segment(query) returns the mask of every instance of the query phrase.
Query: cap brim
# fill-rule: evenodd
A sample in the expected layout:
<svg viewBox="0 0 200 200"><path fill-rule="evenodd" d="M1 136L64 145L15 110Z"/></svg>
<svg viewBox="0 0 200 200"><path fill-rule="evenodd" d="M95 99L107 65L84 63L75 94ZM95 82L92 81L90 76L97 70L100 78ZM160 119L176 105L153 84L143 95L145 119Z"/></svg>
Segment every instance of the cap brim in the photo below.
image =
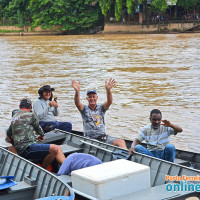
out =
<svg viewBox="0 0 200 200"><path fill-rule="evenodd" d="M45 91L49 91L51 92L56 90L53 88L49 89L51 90L48 89L40 88L38 91L39 94L41 94Z"/></svg>
<svg viewBox="0 0 200 200"><path fill-rule="evenodd" d="M87 95L88 95L92 93L97 95L97 93L95 92L88 92Z"/></svg>

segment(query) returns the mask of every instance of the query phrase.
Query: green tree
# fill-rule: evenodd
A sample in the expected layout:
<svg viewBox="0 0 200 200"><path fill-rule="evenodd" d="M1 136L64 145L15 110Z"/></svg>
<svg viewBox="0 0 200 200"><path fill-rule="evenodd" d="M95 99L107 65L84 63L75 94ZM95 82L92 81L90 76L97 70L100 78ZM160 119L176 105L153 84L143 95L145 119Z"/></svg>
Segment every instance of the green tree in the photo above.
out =
<svg viewBox="0 0 200 200"><path fill-rule="evenodd" d="M15 24L15 25L17 24L21 26L30 24L30 20L31 18L29 10L28 11L29 0L0 0L0 7L2 8L0 12L0 16L7 21L7 25L11 25Z"/></svg>
<svg viewBox="0 0 200 200"><path fill-rule="evenodd" d="M196 4L200 3L200 0L180 0L177 2L178 6L182 6L183 8L187 10L192 9L193 9L198 5Z"/></svg>
<svg viewBox="0 0 200 200"><path fill-rule="evenodd" d="M12 0L7 7L7 12L10 17L13 18L15 17L17 19L17 23L21 26L28 25L30 25L31 21L30 10L28 9L29 5L29 0Z"/></svg>
<svg viewBox="0 0 200 200"><path fill-rule="evenodd" d="M111 6L114 1L115 0L98 0L99 2L100 7L102 12L104 16L106 16L108 12L111 8Z"/></svg>
<svg viewBox="0 0 200 200"><path fill-rule="evenodd" d="M6 19L7 13L7 8L9 4L9 2L12 0L0 0L0 14L1 24L5 25L6 21L5 23Z"/></svg>
<svg viewBox="0 0 200 200"><path fill-rule="evenodd" d="M130 15L138 6L139 5L143 4L143 7L144 5L146 12L147 20L148 22L149 8L153 11L158 12L165 12L168 7L167 0L152 0L150 5L147 4L147 0L99 0L99 4L101 8L103 15L105 15L106 16L108 12L111 8L111 5L114 4L115 6L115 17L118 22L121 18L123 6L126 5L127 11L128 14ZM174 1L176 0L172 0L170 1Z"/></svg>
<svg viewBox="0 0 200 200"><path fill-rule="evenodd" d="M112 7L112 5L114 5L115 15L116 20L119 21L121 19L122 13L122 12L124 5L128 8L127 9L128 14L131 14L133 10L135 10L137 6L143 2L143 0L98 0L99 2L100 7L102 12L104 16L106 16L108 12Z"/></svg>
<svg viewBox="0 0 200 200"><path fill-rule="evenodd" d="M145 0L126 0L127 13L130 15L131 14L133 10L137 9L138 5L143 4L141 3Z"/></svg>
<svg viewBox="0 0 200 200"><path fill-rule="evenodd" d="M79 33L88 30L92 28L96 25L98 25L99 20L101 17L101 11L97 3L93 2L89 0L30 0L30 6L31 12L33 15L33 27L35 27L41 25L43 29L47 29L48 28L52 29L57 26L61 27L59 29L63 31L69 31Z"/></svg>
<svg viewBox="0 0 200 200"><path fill-rule="evenodd" d="M154 11L159 12L163 12L164 13L168 7L167 1L165 0L153 0L151 4L151 9Z"/></svg>

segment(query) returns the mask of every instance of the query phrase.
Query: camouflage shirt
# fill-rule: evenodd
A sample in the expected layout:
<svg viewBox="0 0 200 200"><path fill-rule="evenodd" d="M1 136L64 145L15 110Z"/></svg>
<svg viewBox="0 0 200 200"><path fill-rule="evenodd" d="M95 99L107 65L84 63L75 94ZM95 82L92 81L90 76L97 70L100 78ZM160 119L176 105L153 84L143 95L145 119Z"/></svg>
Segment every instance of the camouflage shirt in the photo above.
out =
<svg viewBox="0 0 200 200"><path fill-rule="evenodd" d="M44 133L42 129L39 125L39 121L36 116L32 113L24 111L18 111L20 112L16 113L12 119L11 124L7 132L7 135L8 137L13 139L16 150L19 155L30 145L37 142L35 134L37 134L43 136L44 136Z"/></svg>

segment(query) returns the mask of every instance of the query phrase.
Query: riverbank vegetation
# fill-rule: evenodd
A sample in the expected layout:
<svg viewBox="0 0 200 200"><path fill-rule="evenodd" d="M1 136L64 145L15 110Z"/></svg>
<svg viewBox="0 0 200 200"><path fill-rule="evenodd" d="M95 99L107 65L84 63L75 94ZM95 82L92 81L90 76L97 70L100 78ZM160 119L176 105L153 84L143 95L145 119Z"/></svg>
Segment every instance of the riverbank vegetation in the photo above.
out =
<svg viewBox="0 0 200 200"><path fill-rule="evenodd" d="M140 24L154 22L180 20L199 20L200 16L200 0L99 0L99 4L101 8L102 12L106 18L107 22L132 22L139 23L139 12L141 19Z"/></svg>
<svg viewBox="0 0 200 200"><path fill-rule="evenodd" d="M104 18L98 3L94 3L89 0L82 1L84 0L30 0L0 0L0 25L31 26L32 28L40 26L44 29L52 29L56 27L58 31L66 31L69 33L81 33L85 31L91 30L103 25Z"/></svg>
<svg viewBox="0 0 200 200"><path fill-rule="evenodd" d="M137 23L142 23L157 22L162 20L177 19L181 17L181 19L195 19L199 20L200 16L199 15L200 4L199 0L52 0L0 0L0 25L31 26L32 28L40 26L44 29L51 28L49 29L57 28L57 30L69 33L82 33L97 29L103 26L105 22L125 22L129 21ZM139 13L142 13L142 20L139 19Z"/></svg>

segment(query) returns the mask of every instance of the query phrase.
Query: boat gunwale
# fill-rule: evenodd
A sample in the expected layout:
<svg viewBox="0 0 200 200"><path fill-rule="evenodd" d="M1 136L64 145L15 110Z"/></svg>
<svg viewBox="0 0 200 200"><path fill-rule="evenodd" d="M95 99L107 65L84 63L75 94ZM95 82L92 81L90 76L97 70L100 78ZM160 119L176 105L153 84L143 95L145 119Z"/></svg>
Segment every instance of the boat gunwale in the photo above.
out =
<svg viewBox="0 0 200 200"><path fill-rule="evenodd" d="M25 165L29 164L34 167L38 169L38 174L42 171L46 174L44 175L48 174L51 178L52 180L52 176L55 180L55 182L60 182L60 187L62 186L64 187L63 190L67 190L67 188L70 192L70 200L74 199L75 195L73 190L68 184L63 181L64 180L59 179L59 176L56 175L43 168L32 162L18 155L11 152L3 147L0 146L0 152L6 153L7 154L6 157L10 155L11 155L16 158L16 156L19 160L19 163L21 159L22 160L27 164ZM23 175L23 181L26 176ZM10 167L9 165L9 169L13 167L12 166ZM3 164L4 166L4 162L3 160ZM37 188L37 184L36 182L36 186ZM40 198L42 197L38 197L36 198ZM3 171L3 166L2 169ZM38 176L40 175L36 175ZM16 182L18 182L17 180ZM37 181L38 183L38 180Z"/></svg>

